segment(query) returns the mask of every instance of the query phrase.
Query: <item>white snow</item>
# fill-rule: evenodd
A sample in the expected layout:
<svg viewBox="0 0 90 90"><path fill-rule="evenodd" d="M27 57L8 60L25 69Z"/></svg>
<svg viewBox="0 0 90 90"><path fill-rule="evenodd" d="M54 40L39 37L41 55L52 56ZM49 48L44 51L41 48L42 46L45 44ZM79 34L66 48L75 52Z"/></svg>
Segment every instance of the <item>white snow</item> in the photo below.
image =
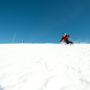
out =
<svg viewBox="0 0 90 90"><path fill-rule="evenodd" d="M56 44L1 44L0 47L0 90L90 90L90 44L76 44L72 45Z"/></svg>

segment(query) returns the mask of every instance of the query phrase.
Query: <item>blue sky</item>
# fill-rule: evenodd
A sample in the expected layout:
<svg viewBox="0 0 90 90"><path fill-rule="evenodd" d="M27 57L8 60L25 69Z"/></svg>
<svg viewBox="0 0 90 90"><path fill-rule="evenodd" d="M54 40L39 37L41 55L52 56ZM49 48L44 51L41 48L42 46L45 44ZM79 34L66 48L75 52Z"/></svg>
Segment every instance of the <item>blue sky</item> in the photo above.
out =
<svg viewBox="0 0 90 90"><path fill-rule="evenodd" d="M25 43L58 43L61 37L63 32L66 32L67 34L71 34L71 36L70 40L74 41L75 42L86 42L90 43L90 5L90 0L0 0L0 43L20 43L23 39Z"/></svg>

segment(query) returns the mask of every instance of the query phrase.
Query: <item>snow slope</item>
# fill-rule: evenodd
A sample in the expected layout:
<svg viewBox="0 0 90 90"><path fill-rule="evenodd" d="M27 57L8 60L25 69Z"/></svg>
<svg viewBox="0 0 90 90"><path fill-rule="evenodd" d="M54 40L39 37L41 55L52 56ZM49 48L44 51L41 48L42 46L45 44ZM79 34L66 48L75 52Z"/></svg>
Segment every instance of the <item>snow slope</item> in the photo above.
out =
<svg viewBox="0 0 90 90"><path fill-rule="evenodd" d="M90 90L90 44L76 44L69 46L71 45L55 44L1 44L0 47L0 90Z"/></svg>

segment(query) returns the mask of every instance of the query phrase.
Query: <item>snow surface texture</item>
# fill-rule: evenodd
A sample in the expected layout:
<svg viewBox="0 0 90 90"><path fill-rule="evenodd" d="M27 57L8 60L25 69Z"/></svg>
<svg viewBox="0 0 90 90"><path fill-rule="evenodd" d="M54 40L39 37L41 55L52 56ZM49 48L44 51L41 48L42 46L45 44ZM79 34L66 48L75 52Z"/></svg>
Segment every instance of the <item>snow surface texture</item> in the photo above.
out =
<svg viewBox="0 0 90 90"><path fill-rule="evenodd" d="M90 44L76 44L72 45L54 44L7 44L5 45L1 44L0 47L0 90L90 90Z"/></svg>

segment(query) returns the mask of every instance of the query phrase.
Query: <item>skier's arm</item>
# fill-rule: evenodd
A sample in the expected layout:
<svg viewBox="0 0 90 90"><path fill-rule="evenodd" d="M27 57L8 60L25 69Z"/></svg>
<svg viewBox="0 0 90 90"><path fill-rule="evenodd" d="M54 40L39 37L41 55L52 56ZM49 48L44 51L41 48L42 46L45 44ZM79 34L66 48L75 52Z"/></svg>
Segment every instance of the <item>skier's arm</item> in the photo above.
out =
<svg viewBox="0 0 90 90"><path fill-rule="evenodd" d="M70 35L67 36L70 37Z"/></svg>
<svg viewBox="0 0 90 90"><path fill-rule="evenodd" d="M63 36L60 41L61 43L63 39Z"/></svg>

